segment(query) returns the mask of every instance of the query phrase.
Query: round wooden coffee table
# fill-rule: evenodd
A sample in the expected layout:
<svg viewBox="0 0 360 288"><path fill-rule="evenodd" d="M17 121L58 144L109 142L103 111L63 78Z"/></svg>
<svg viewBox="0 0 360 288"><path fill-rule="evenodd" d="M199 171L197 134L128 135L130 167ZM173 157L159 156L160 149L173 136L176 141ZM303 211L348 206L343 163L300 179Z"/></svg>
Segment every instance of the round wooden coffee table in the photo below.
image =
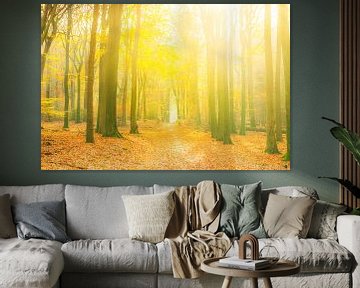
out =
<svg viewBox="0 0 360 288"><path fill-rule="evenodd" d="M212 258L203 261L201 265L201 270L211 274L221 275L225 277L222 288L229 288L233 277L250 278L252 279L253 287L258 288L258 278L263 278L264 282L266 288L272 288L270 277L274 277L287 276L299 273L300 271L300 266L294 262L286 260L280 260L269 268L265 269L257 270L248 270L232 268L225 267L219 266L218 260L222 258Z"/></svg>

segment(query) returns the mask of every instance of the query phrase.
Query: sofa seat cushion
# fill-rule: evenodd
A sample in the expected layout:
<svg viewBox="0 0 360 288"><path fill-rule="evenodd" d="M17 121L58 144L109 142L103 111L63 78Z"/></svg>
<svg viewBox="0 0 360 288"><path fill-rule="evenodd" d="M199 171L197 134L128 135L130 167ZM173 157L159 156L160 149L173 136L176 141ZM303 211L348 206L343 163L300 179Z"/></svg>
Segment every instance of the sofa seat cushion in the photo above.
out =
<svg viewBox="0 0 360 288"><path fill-rule="evenodd" d="M310 273L346 272L350 272L353 266L354 260L353 255L343 246L342 246L336 241L328 239L315 239L309 238L305 239L293 238L268 238L268 239L259 239L259 247L260 251L266 245L275 247L279 254L280 258L296 262L300 265L302 273L312 272ZM236 255L238 250L237 241L228 254L230 256ZM276 255L268 255L272 257Z"/></svg>
<svg viewBox="0 0 360 288"><path fill-rule="evenodd" d="M63 245L61 249L63 253L65 262L65 272L122 272L145 273L156 273L158 267L156 246L153 244L124 238L122 239L88 240L81 240L68 242Z"/></svg>
<svg viewBox="0 0 360 288"><path fill-rule="evenodd" d="M10 239L0 239L0 287L51 287L55 285L64 267L64 262L61 250L61 243L54 241L35 239L24 240L16 238L12 238Z"/></svg>
<svg viewBox="0 0 360 288"><path fill-rule="evenodd" d="M343 272L350 272L354 264L353 255L344 247L334 240L326 239L308 239L286 238L270 238L266 239L259 239L259 246L260 250L266 245L274 246L278 251L280 255L280 258L294 261L300 265L302 273L321 273L334 272L338 273ZM171 249L168 243L166 241L157 244L159 264L159 273L166 274L172 273L171 256ZM233 256L238 255L238 243L236 240L227 254L227 256Z"/></svg>

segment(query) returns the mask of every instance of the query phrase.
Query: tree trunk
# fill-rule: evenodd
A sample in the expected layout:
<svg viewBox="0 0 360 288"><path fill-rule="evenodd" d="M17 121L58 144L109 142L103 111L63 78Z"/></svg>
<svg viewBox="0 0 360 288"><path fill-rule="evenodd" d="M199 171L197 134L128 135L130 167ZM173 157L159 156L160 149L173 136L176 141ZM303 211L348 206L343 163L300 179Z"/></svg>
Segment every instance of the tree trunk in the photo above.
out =
<svg viewBox="0 0 360 288"><path fill-rule="evenodd" d="M77 74L77 95L76 112L75 121L76 123L80 123L81 121L81 115L80 111L81 107L80 108L81 104L81 69L79 70Z"/></svg>
<svg viewBox="0 0 360 288"><path fill-rule="evenodd" d="M197 46L192 48L192 53L188 55L189 57L189 62L192 63L191 80L191 95L193 104L192 111L192 116L197 127L201 125L200 105L199 102L199 94L198 73L198 56L199 58L198 50L199 48Z"/></svg>
<svg viewBox="0 0 360 288"><path fill-rule="evenodd" d="M94 4L94 8L92 24L90 42L90 48L88 60L88 67L87 84L86 88L87 102L87 111L86 134L86 143L94 143L95 139L94 140L93 107L93 97L94 75L94 64L95 60L96 42L97 26L99 14L99 4Z"/></svg>
<svg viewBox="0 0 360 288"><path fill-rule="evenodd" d="M99 93L98 112L96 130L96 132L102 134L105 129L105 116L106 111L105 94L104 77L105 79L105 58L103 53L99 60ZM107 33L107 22L106 18L107 8L107 4L102 4L101 15L101 35L100 46L100 51L104 51L106 47L106 41L105 36Z"/></svg>
<svg viewBox="0 0 360 288"><path fill-rule="evenodd" d="M43 79L43 74L45 66L45 65L47 58L47 54L48 54L52 43L56 33L53 34L55 35L53 35L46 40L43 52L41 56L41 79Z"/></svg>
<svg viewBox="0 0 360 288"><path fill-rule="evenodd" d="M236 128L234 116L234 47L235 29L237 20L236 15L236 11L235 9L230 12L230 20L231 22L229 40L229 52L228 63L229 87L229 113L230 129L231 133L236 133Z"/></svg>
<svg viewBox="0 0 360 288"><path fill-rule="evenodd" d="M228 24L225 15L221 15L219 21L220 21L219 26L220 31L219 36L217 47L217 62L218 66L217 73L219 105L218 112L218 126L217 139L221 141L225 144L233 144L230 137L229 106L228 76L228 45L229 38L227 31Z"/></svg>
<svg viewBox="0 0 360 288"><path fill-rule="evenodd" d="M282 53L283 65L285 88L285 99L286 121L286 135L287 151L283 158L286 160L290 160L290 50L289 27L289 8L284 5L280 5L281 31L281 41Z"/></svg>
<svg viewBox="0 0 360 288"><path fill-rule="evenodd" d="M241 100L241 108L240 125L239 134L241 135L245 135L246 133L246 80L247 82L246 75L245 60L245 56L242 56L242 61L240 62L241 68L241 78L240 76L241 82L241 90L240 94Z"/></svg>
<svg viewBox="0 0 360 288"><path fill-rule="evenodd" d="M211 13L211 9L201 11L204 13L202 22L206 40L206 50L207 56L206 60L207 68L207 83L208 105L208 122L212 138L217 138L217 119L215 97L216 89L215 85L216 81L215 77L216 59L216 51L214 48L215 31L215 27L216 23L211 23L207 22L207 18L212 16Z"/></svg>
<svg viewBox="0 0 360 288"><path fill-rule="evenodd" d="M277 35L276 56L276 61L275 82L275 120L276 136L276 140L281 142L282 138L282 129L281 108L281 89L280 84L281 79L280 75L281 71L281 44L280 35L281 31L280 28L281 22L280 17L280 13L278 13L277 30ZM280 12L280 7L278 7L278 12Z"/></svg>
<svg viewBox="0 0 360 288"><path fill-rule="evenodd" d="M50 49L52 43L57 33L58 26L58 22L62 17L62 16L66 11L71 4L43 4L44 8L41 12L41 48L44 44L44 48L41 54L41 79L43 78L43 74L47 58L48 53Z"/></svg>
<svg viewBox="0 0 360 288"><path fill-rule="evenodd" d="M269 154L274 154L279 153L277 146L275 134L275 126L273 100L274 102L273 91L273 66L272 57L271 24L271 6L266 4L265 9L264 33L265 45L265 55L266 87L266 126L267 136L266 147L265 152Z"/></svg>
<svg viewBox="0 0 360 288"><path fill-rule="evenodd" d="M140 71L138 71L137 80L137 88L138 86L137 93L137 110L136 108L137 114L137 120L141 119L142 103L142 91L143 85L142 72Z"/></svg>
<svg viewBox="0 0 360 288"><path fill-rule="evenodd" d="M249 113L250 126L252 129L256 128L256 120L255 113L254 98L253 79L253 74L252 59L250 55L248 55L247 70L247 77L248 89Z"/></svg>
<svg viewBox="0 0 360 288"><path fill-rule="evenodd" d="M208 42L207 47L207 78L208 94L209 116L208 114L209 120L209 124L212 138L216 138L217 123L217 119L215 101L215 58L214 51L210 42Z"/></svg>
<svg viewBox="0 0 360 288"><path fill-rule="evenodd" d="M71 120L75 120L75 106L76 108L75 99L75 81L74 77L71 77L70 80L70 112L69 119Z"/></svg>
<svg viewBox="0 0 360 288"><path fill-rule="evenodd" d="M127 120L127 110L128 90L130 61L130 57L132 46L132 41L131 32L130 34L129 30L125 36L124 44L125 46L125 51L124 60L125 64L124 71L122 89L122 105L121 122L121 126L126 126ZM129 21L128 19L126 24L128 28L130 20Z"/></svg>
<svg viewBox="0 0 360 288"><path fill-rule="evenodd" d="M73 6L69 5L67 16L67 30L65 40L66 41L65 48L65 61L64 82L64 96L65 94L64 102L65 100L64 107L64 119L63 128L69 128L69 103L70 97L69 76L69 57L70 43L70 39L72 27L72 7Z"/></svg>
<svg viewBox="0 0 360 288"><path fill-rule="evenodd" d="M230 14L232 12L227 12L230 13L225 16L223 20L224 24L223 23L223 28L225 48L226 52L223 60L224 62L223 73L224 97L222 98L223 104L222 103L224 116L223 140L223 144L233 144L230 136L231 132L231 125L230 112L229 89L228 91L229 76L228 72L229 70L228 66L230 39L233 35L230 34L228 29L229 25Z"/></svg>
<svg viewBox="0 0 360 288"><path fill-rule="evenodd" d="M241 135L245 135L246 133L246 102L247 90L246 92L247 84L247 78L246 71L247 73L246 64L247 51L246 28L246 23L245 19L247 11L241 10L246 8L240 8L240 23L241 27L240 32L241 56L240 67L241 90L240 94L241 100L241 106L240 125L239 134Z"/></svg>
<svg viewBox="0 0 360 288"><path fill-rule="evenodd" d="M128 66L128 59L126 59L125 69L123 79L122 98L122 109L121 122L121 126L126 126L127 110L127 99L128 81L128 76L129 78L128 71L129 71Z"/></svg>
<svg viewBox="0 0 360 288"><path fill-rule="evenodd" d="M106 52L104 56L106 65L105 72L105 79L104 83L105 95L105 104L106 109L105 112L105 128L102 135L106 137L123 137L120 133L117 128L117 105L116 105L118 85L118 77L119 55L120 42L121 30L121 19L123 4L112 4L109 9L109 28L108 39L106 47Z"/></svg>
<svg viewBox="0 0 360 288"><path fill-rule="evenodd" d="M87 95L86 91L85 91L83 99L83 121L86 122L87 120ZM88 66L89 66L87 61L85 61L84 69L85 71L85 75L87 75L89 74L88 69L89 71ZM85 59L89 59L89 52L88 50L89 49L85 50Z"/></svg>
<svg viewBox="0 0 360 288"><path fill-rule="evenodd" d="M47 69L46 78L46 98L50 98L51 96L51 69Z"/></svg>
<svg viewBox="0 0 360 288"><path fill-rule="evenodd" d="M247 52L248 50L247 57L247 74L248 96L248 104L249 114L250 128L255 129L256 127L255 109L254 104L254 91L253 86L254 88L253 77L253 68L252 47L252 40L253 28L249 29L248 28L247 39ZM253 13L248 13L247 16L247 21L250 25L251 18L249 18L253 16ZM254 8L249 8L252 9Z"/></svg>
<svg viewBox="0 0 360 288"><path fill-rule="evenodd" d="M137 112L137 93L138 89L137 72L137 63L138 45L140 33L141 10L141 7L138 3L136 6L136 28L135 33L134 46L132 56L132 84L131 95L130 128L130 132L131 134L135 134L139 133L138 131L137 118L136 120Z"/></svg>
<svg viewBox="0 0 360 288"><path fill-rule="evenodd" d="M144 71L142 78L142 90L141 88L142 94L142 120L145 120L147 116L147 107L146 90L147 76Z"/></svg>

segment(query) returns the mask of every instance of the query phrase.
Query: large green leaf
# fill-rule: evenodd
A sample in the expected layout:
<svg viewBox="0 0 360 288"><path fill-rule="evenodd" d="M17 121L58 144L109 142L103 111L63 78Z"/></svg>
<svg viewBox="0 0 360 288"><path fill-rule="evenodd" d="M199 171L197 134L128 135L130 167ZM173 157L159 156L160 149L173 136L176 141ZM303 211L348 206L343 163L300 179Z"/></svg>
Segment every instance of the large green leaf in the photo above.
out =
<svg viewBox="0 0 360 288"><path fill-rule="evenodd" d="M320 178L325 178L333 180L338 182L339 183L351 192L356 198L360 198L360 188L354 185L351 181L334 177L317 177Z"/></svg>
<svg viewBox="0 0 360 288"><path fill-rule="evenodd" d="M337 126L330 129L332 130L330 130L333 136L345 146L353 155L358 164L360 165L360 136L354 132L349 130L343 125L331 119L324 117L322 118L329 121L330 121L336 124Z"/></svg>
<svg viewBox="0 0 360 288"><path fill-rule="evenodd" d="M339 127L334 127L330 130L333 136L343 144L353 155L356 161L360 164L360 136L355 133L346 129L346 128L337 126Z"/></svg>

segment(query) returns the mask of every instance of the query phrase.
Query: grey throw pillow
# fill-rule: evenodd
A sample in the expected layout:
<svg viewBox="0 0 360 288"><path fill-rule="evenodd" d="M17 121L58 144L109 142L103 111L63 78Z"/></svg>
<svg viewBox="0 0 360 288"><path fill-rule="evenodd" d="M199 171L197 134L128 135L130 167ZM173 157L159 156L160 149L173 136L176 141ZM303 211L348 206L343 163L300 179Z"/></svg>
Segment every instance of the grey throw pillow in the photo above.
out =
<svg viewBox="0 0 360 288"><path fill-rule="evenodd" d="M318 200L315 205L312 217L310 228L308 233L308 237L318 239L328 239L337 240L336 223L337 217L345 212L347 208L346 206L327 202Z"/></svg>
<svg viewBox="0 0 360 288"><path fill-rule="evenodd" d="M250 233L259 238L265 238L266 234L262 224L260 212L260 204L261 182L240 186L224 184L221 185L222 196L223 198L220 219L219 231L225 232L230 237L240 237L241 235Z"/></svg>
<svg viewBox="0 0 360 288"><path fill-rule="evenodd" d="M11 211L10 197L8 193L4 195L0 196L0 238L11 238L16 237L16 231L12 216Z"/></svg>
<svg viewBox="0 0 360 288"><path fill-rule="evenodd" d="M70 240L65 231L65 201L50 201L48 202L37 202L26 204L17 204L13 206L13 213L19 239L20 238L25 239L36 238L59 241L64 243Z"/></svg>
<svg viewBox="0 0 360 288"><path fill-rule="evenodd" d="M310 225L313 210L316 200L308 196L304 197L295 197L281 196L273 194L270 194L266 208L264 218L264 227L269 237L278 238L292 238L297 237L302 238L306 238Z"/></svg>

